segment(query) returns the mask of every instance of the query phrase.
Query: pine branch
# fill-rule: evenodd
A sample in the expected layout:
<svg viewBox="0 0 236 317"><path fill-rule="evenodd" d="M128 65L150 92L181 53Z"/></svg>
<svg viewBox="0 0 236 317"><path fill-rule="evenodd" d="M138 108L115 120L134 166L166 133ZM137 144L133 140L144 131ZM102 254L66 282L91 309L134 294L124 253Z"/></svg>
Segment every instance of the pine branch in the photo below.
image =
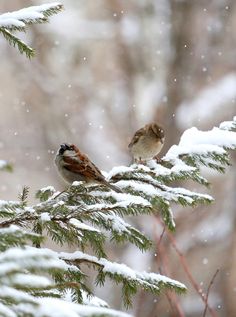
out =
<svg viewBox="0 0 236 317"><path fill-rule="evenodd" d="M21 54L25 53L28 58L32 58L33 57L35 53L33 49L24 42L17 37L15 36L9 31L4 28L0 27L0 32L9 43L10 45L17 46L17 47Z"/></svg>
<svg viewBox="0 0 236 317"><path fill-rule="evenodd" d="M77 251L71 254L63 252L59 253L59 257L67 262L72 263L76 265L80 265L81 263L85 263L99 269L98 270L97 280L96 284L103 285L106 277L109 277L117 283L122 283L123 285L122 293L124 302L127 307L131 305L131 295L134 295L137 291L138 287L142 287L144 289L152 292L159 295L161 291L166 288L174 290L177 292L182 293L186 291L186 287L181 283L174 280L168 278L159 274L143 272L142 273L135 271L128 267L124 264L113 263L103 258L98 259L94 256L90 256L79 251Z"/></svg>
<svg viewBox="0 0 236 317"><path fill-rule="evenodd" d="M49 4L44 4L40 6L34 6L22 9L14 12L10 12L6 13L0 15L0 32L9 43L9 44L17 47L21 54L25 54L29 58L33 57L35 53L33 49L20 39L16 36L12 34L12 31L21 31L26 32L26 25L45 23L49 21L49 17L53 15L58 13L63 10L63 6L59 3L53 3Z"/></svg>
<svg viewBox="0 0 236 317"><path fill-rule="evenodd" d="M86 277L81 270L81 264L93 266L98 272L96 282L102 286L106 278L111 278L114 282L123 284L122 294L125 305L131 305L131 297L140 288L159 294L161 290L172 289L178 292L185 292L185 285L159 274L133 271L124 264L115 263L107 261L104 246L107 237L114 242L131 242L144 251L151 246L151 241L143 234L126 222L122 217L153 213L161 215L169 230L175 230L175 225L171 207L172 203L193 207L201 203L210 203L213 199L209 195L195 192L179 187L169 187L172 180L191 179L203 185L208 185L207 181L201 174L200 166L204 165L222 171L229 165L228 150L236 148L236 132L217 128L210 131L203 132L190 129L185 132L178 145L171 147L164 159L159 163L151 161L144 165L133 164L129 167L117 167L112 170L109 177L119 187L123 189L123 193L116 193L104 186L97 184L85 184L81 182L76 182L65 191L59 194L51 185L37 192L37 196L40 202L33 206L26 206L28 190L24 189L20 197L20 202L0 202L0 249L3 253L9 251L12 257L2 260L3 266L7 262L7 279L3 282L4 292L9 295L2 298L0 288L0 301L5 305L4 309L14 306L19 310L18 303L9 294L15 290L22 301L34 306L41 305L38 301L39 296L45 297L62 298L66 288L70 289L75 300L79 303L83 302L82 290L90 293L86 285ZM56 263L61 260L62 269L41 264L50 261L45 258L46 250L26 247L31 243L39 245L42 240L42 234L53 239L59 245L75 245L81 250L72 254L60 253L60 260L57 253L50 254ZM37 272L49 275L50 281L46 286L46 280L40 279L32 288L29 284L30 280L35 280ZM19 259L15 261L16 248L12 251L12 247L16 247L21 251ZM89 246L97 256L92 256L84 253ZM28 275L28 284L20 283L26 271ZM27 228L35 233L21 229L15 225ZM234 128L234 122L226 125ZM21 315L30 313L24 310ZM111 316L105 311L103 315ZM1 253L0 255L0 269L1 267ZM40 262L40 255L44 260ZM191 138L194 132L195 138Z"/></svg>
<svg viewBox="0 0 236 317"><path fill-rule="evenodd" d="M223 130L234 131L236 131L236 116L235 116L232 121L225 121L220 124L219 128Z"/></svg>
<svg viewBox="0 0 236 317"><path fill-rule="evenodd" d="M23 207L25 207L27 204L27 200L29 193L29 188L28 186L24 186L22 190L22 193L19 194L19 200L20 200Z"/></svg>

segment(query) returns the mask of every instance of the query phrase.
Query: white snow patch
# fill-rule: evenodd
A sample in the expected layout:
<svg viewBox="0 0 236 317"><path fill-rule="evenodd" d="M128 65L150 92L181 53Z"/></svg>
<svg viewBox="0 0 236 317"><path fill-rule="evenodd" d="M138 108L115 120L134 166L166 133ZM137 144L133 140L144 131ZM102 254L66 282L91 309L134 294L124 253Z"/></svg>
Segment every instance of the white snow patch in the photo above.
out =
<svg viewBox="0 0 236 317"><path fill-rule="evenodd" d="M169 150L163 159L168 161L172 161L177 163L176 159L181 155L188 154L193 156L197 154L200 155L207 155L211 152L216 154L221 155L225 154L227 152L222 147L232 148L236 148L236 133L231 131L223 130L216 127L209 131L201 131L194 127L185 131L182 136L180 140L179 145L173 145ZM179 164L182 161L178 160Z"/></svg>
<svg viewBox="0 0 236 317"><path fill-rule="evenodd" d="M212 145L223 146L231 148L236 145L236 136L235 132L227 131L225 131L217 127L215 127L211 130L207 131L201 131L196 128L197 127L192 127L184 132L180 140L179 145L179 146L204 145L204 144L209 146Z"/></svg>
<svg viewBox="0 0 236 317"><path fill-rule="evenodd" d="M118 174L121 174L129 172L133 172L133 168L132 167L124 166L115 166L117 167L113 167L111 171L108 173L107 178L107 179L111 179L114 176Z"/></svg>
<svg viewBox="0 0 236 317"><path fill-rule="evenodd" d="M40 192L45 193L43 192L49 191L54 193L56 191L54 187L52 186L48 186L43 188L42 189L41 187Z"/></svg>
<svg viewBox="0 0 236 317"><path fill-rule="evenodd" d="M148 184L138 183L137 181L131 180L122 180L117 182L117 184L122 188L132 187L134 190L141 191L150 196L153 196L157 194L157 191L152 185Z"/></svg>
<svg viewBox="0 0 236 317"><path fill-rule="evenodd" d="M0 15L0 27L12 28L17 27L25 27L27 22L33 22L37 20L38 19L43 19L45 18L43 12L47 10L52 8L56 8L56 7L61 4L57 2L53 3L45 4L37 6L33 6L26 8L21 9L17 11L9 12ZM23 22L25 21L26 23Z"/></svg>
<svg viewBox="0 0 236 317"><path fill-rule="evenodd" d="M33 207L27 206L23 209L27 212L32 213L36 212L35 211L35 209Z"/></svg>
<svg viewBox="0 0 236 317"><path fill-rule="evenodd" d="M171 283L171 284L182 288L186 288L185 285L179 282L162 275L154 273L138 272L130 268L126 265L122 263L121 264L117 263L111 262L103 258L98 259L94 256L89 255L83 253L79 251L75 251L74 253L70 253L60 252L59 255L62 259L69 260L85 260L90 262L97 263L98 265L103 267L102 270L109 273L119 275L129 280L136 280L141 283L149 285L150 282L154 283L158 283L162 282L167 283ZM158 287L157 285L154 286Z"/></svg>
<svg viewBox="0 0 236 317"><path fill-rule="evenodd" d="M121 205L127 206L131 204L140 204L145 206L149 206L150 204L147 200L139 196L132 195L127 193L117 193L113 191L109 192L107 192L93 191L92 193L94 196L107 198L108 197L113 197L117 202L121 203Z"/></svg>
<svg viewBox="0 0 236 317"><path fill-rule="evenodd" d="M17 317L17 316L14 311L10 309L6 306L4 304L0 303L0 315L4 316L13 317Z"/></svg>
<svg viewBox="0 0 236 317"><path fill-rule="evenodd" d="M49 213L48 212L44 212L42 213L41 213L40 217L42 222L52 221L51 220L51 218Z"/></svg>
<svg viewBox="0 0 236 317"><path fill-rule="evenodd" d="M61 201L56 202L58 203L53 204L53 208L57 208L58 207L66 205L65 204L65 202L61 200Z"/></svg>
<svg viewBox="0 0 236 317"><path fill-rule="evenodd" d="M83 302L85 305L89 305L99 307L109 307L109 306L105 301L101 299L96 296L93 296L87 293L86 291L82 290L82 294Z"/></svg>
<svg viewBox="0 0 236 317"><path fill-rule="evenodd" d="M23 285L29 287L36 287L40 288L47 287L52 285L52 281L47 278L47 277L30 274L15 274L14 277L14 284ZM3 283L5 284L5 279L3 279Z"/></svg>
<svg viewBox="0 0 236 317"><path fill-rule="evenodd" d="M80 221L74 218L73 218L69 220L70 225L71 224L78 229L84 230L97 232L100 233L100 230L97 229L84 223L83 223Z"/></svg>
<svg viewBox="0 0 236 317"><path fill-rule="evenodd" d="M233 119L233 121L225 121L220 124L219 128L225 130L231 130L236 128L236 115Z"/></svg>
<svg viewBox="0 0 236 317"><path fill-rule="evenodd" d="M37 309L37 317L42 317L46 316L55 317L87 317L99 314L104 314L104 316L108 314L115 317L132 317L129 315L112 309L99 307L90 306L77 304L57 299L53 298L41 298L39 301L40 305Z"/></svg>

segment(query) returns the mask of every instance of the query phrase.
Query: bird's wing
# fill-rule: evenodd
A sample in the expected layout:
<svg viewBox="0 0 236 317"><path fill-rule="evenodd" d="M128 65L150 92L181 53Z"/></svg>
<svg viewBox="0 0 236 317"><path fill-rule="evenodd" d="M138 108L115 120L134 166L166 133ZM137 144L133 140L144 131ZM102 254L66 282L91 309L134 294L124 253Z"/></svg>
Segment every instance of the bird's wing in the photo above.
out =
<svg viewBox="0 0 236 317"><path fill-rule="evenodd" d="M146 127L144 127L136 131L129 145L128 144L128 148L130 148L136 143L137 143L141 136L143 136L146 132Z"/></svg>
<svg viewBox="0 0 236 317"><path fill-rule="evenodd" d="M88 157L80 153L77 157L64 156L65 167L64 165L64 169L65 168L69 171L83 175L84 177L92 180L103 181L104 177L101 173L99 169L90 161Z"/></svg>

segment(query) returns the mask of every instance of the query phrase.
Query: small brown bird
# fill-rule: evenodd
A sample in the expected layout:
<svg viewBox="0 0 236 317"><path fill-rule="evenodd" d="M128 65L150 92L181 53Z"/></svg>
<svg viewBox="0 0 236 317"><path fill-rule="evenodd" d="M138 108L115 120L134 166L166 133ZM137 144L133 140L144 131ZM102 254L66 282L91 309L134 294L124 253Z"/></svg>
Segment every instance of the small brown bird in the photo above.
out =
<svg viewBox="0 0 236 317"><path fill-rule="evenodd" d="M105 180L105 178L100 171L90 160L86 155L81 153L80 150L74 145L65 143L60 146L55 158L55 163L59 172L62 177L67 183L71 184L75 181L83 181L89 183L98 183L102 184L119 193L123 192L117 187L111 184Z"/></svg>
<svg viewBox="0 0 236 317"><path fill-rule="evenodd" d="M133 156L135 162L141 162L150 160L156 156L161 150L163 146L164 142L164 131L162 127L155 123L151 123L146 125L142 128L136 131L129 145L128 146Z"/></svg>

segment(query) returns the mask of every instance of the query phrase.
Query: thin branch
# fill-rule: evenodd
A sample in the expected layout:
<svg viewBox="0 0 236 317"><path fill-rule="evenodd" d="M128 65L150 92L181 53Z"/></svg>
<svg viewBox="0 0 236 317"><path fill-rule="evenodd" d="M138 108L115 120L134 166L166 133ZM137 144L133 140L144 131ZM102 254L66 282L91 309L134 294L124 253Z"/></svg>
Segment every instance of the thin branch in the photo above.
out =
<svg viewBox="0 0 236 317"><path fill-rule="evenodd" d="M218 273L219 273L219 269L217 269L211 280L207 290L206 297L206 303L207 303L208 303L208 299L210 291L211 288ZM207 308L208 308L207 304L205 306L205 308L203 313L203 317L205 317L207 312Z"/></svg>
<svg viewBox="0 0 236 317"><path fill-rule="evenodd" d="M62 255L61 259L70 264L72 264L76 266L78 266L83 263L87 263L85 264L96 266L101 268L102 270L104 267L104 265L98 262L84 258L76 259L67 259L63 258L63 257Z"/></svg>
<svg viewBox="0 0 236 317"><path fill-rule="evenodd" d="M209 305L207 301L206 295L204 295L201 291L199 286L195 280L194 280L193 276L190 271L186 259L180 250L178 248L175 239L171 233L167 230L166 232L172 246L176 252L180 259L180 261L187 276L188 276L189 280L196 291L197 292L209 311L211 316L213 317L217 317L216 311L212 309Z"/></svg>
<svg viewBox="0 0 236 317"><path fill-rule="evenodd" d="M21 54L25 53L28 58L32 58L33 57L35 53L34 49L33 49L24 42L17 37L12 34L11 32L6 29L2 27L0 27L0 33L2 33L2 34L9 43L10 45L17 46L17 47Z"/></svg>
<svg viewBox="0 0 236 317"><path fill-rule="evenodd" d="M159 248L163 238L165 231L165 226L163 226L163 230L160 236L156 246L157 252Z"/></svg>
<svg viewBox="0 0 236 317"><path fill-rule="evenodd" d="M166 230L165 226L163 226L163 229L161 234L158 238L157 234L156 225L154 230L155 236L155 240L157 241L156 246L156 250L159 254L161 265L163 269L163 274L170 276L171 276L169 267L168 258L166 253L165 248L161 243L165 234ZM184 317L185 316L181 306L180 305L178 300L176 294L170 291L167 291L165 295L166 295L167 299L172 310L178 312L178 316L180 317ZM158 220L158 223L161 223L157 215L154 219ZM160 273L162 274L161 270L160 268Z"/></svg>

